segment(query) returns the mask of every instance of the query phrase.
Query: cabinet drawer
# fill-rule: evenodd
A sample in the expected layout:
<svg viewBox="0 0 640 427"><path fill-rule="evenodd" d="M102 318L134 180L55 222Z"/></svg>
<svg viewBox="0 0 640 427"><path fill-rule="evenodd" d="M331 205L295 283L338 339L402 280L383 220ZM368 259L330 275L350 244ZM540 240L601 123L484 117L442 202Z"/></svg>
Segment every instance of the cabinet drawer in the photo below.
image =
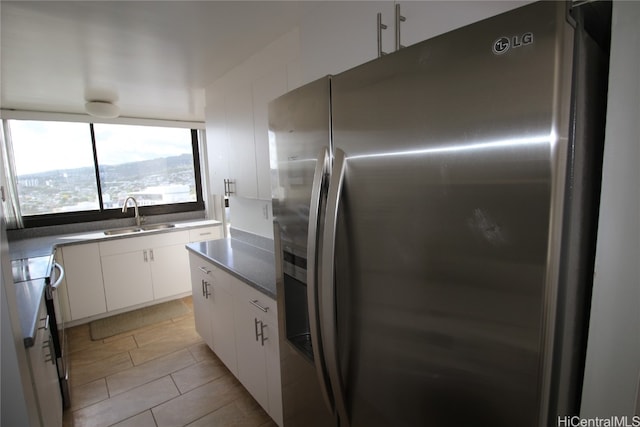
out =
<svg viewBox="0 0 640 427"><path fill-rule="evenodd" d="M234 278L233 283L234 287L233 291L239 302L248 306L257 316L264 317L274 321L277 325L277 306L276 301L241 281Z"/></svg>
<svg viewBox="0 0 640 427"><path fill-rule="evenodd" d="M207 282L213 285L214 288L222 288L229 292L232 292L231 276L220 268L198 256L190 253L190 262L192 279L197 279L199 281L203 279Z"/></svg>
<svg viewBox="0 0 640 427"><path fill-rule="evenodd" d="M210 240L214 240L223 238L222 231L222 227L218 225L219 226L213 226L194 229L189 230L189 242L196 242Z"/></svg>

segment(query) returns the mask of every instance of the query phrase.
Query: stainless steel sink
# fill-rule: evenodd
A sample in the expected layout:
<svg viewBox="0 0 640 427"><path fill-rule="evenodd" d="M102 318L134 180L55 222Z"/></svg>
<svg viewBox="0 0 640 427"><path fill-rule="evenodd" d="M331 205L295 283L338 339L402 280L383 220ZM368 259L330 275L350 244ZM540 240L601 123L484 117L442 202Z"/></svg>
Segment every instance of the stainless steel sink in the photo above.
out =
<svg viewBox="0 0 640 427"><path fill-rule="evenodd" d="M143 231L157 230L166 229L175 227L175 224L169 223L162 223L158 224L155 224L145 225L141 227Z"/></svg>
<svg viewBox="0 0 640 427"><path fill-rule="evenodd" d="M110 235L117 235L134 233L142 231L142 228L134 227L124 227L126 228L121 228L108 230L104 231L104 234L109 236Z"/></svg>

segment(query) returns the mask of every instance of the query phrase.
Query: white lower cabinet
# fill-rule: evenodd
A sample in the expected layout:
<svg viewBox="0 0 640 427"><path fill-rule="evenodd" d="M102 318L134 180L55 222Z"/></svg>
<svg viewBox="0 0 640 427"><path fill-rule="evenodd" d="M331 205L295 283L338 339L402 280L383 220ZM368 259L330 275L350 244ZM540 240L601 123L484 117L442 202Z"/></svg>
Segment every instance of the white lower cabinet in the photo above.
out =
<svg viewBox="0 0 640 427"><path fill-rule="evenodd" d="M249 286L197 255L190 253L192 288L196 329L206 342L279 426L283 424L276 301Z"/></svg>
<svg viewBox="0 0 640 427"><path fill-rule="evenodd" d="M185 245L192 242L222 238L222 228L218 225L206 225L185 230L177 228L159 233L138 234L90 243L77 243L59 246L56 255L56 260L64 265L65 277L61 286L62 296L65 300L62 304L65 321L76 321L102 315L111 311L124 309L184 295L191 291L191 286L188 254Z"/></svg>
<svg viewBox="0 0 640 427"><path fill-rule="evenodd" d="M236 342L238 357L238 379L278 424L282 426L282 409L278 339L278 331L276 307L275 301L233 277L234 295L234 316L236 327Z"/></svg>
<svg viewBox="0 0 640 427"><path fill-rule="evenodd" d="M189 235L187 231L175 232L113 240L100 243L100 249L107 309L110 311L148 302L189 290L189 271L187 262L181 262L181 258L186 261L184 244L188 243ZM168 271L171 277L163 276ZM158 295L154 292L157 287Z"/></svg>
<svg viewBox="0 0 640 427"><path fill-rule="evenodd" d="M143 251L125 252L101 257L104 285L104 289L108 311L112 311L130 306L148 302L153 300L153 287L148 262L148 250Z"/></svg>
<svg viewBox="0 0 640 427"><path fill-rule="evenodd" d="M150 250L150 265L154 299L166 298L175 295L189 292L191 289L191 284L189 278L189 264L188 257L184 255L186 251L184 242L180 244L160 247Z"/></svg>
<svg viewBox="0 0 640 427"><path fill-rule="evenodd" d="M229 289L231 284L229 276L213 265L200 257L190 253L190 261L192 288L192 295L195 317L196 330L208 345L217 355L234 375L237 375L236 339L234 326L232 294Z"/></svg>
<svg viewBox="0 0 640 427"><path fill-rule="evenodd" d="M45 304L43 299L38 314L39 323L38 328L33 346L27 348L27 352L32 381L38 405L41 426L46 427L60 426L62 422L63 413L54 346L51 334L49 328L50 327Z"/></svg>
<svg viewBox="0 0 640 427"><path fill-rule="evenodd" d="M101 314L107 311L103 281L99 247L98 243L88 243L75 245L63 246L57 249L61 251L61 259L64 265L65 275L64 281L69 304L70 319L64 320L75 320Z"/></svg>

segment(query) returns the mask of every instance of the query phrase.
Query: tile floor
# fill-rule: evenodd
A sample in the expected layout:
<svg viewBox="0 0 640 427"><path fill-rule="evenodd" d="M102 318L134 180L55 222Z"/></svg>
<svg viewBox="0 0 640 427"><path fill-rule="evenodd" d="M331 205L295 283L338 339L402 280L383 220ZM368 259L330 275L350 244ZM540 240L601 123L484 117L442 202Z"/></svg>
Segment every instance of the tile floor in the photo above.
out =
<svg viewBox="0 0 640 427"><path fill-rule="evenodd" d="M105 427L109 426L130 427L197 427L212 426L273 427L277 426L196 333L192 314L158 323L99 341L91 341L88 324L70 328L68 332L72 407L64 413L64 427ZM184 300L192 308L191 297Z"/></svg>

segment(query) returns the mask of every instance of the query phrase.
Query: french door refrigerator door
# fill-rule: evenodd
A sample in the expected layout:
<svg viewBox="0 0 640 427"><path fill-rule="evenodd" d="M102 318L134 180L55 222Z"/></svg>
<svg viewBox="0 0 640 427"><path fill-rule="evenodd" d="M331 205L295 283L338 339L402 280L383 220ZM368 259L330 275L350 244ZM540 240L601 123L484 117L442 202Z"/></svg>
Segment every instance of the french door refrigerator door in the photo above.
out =
<svg viewBox="0 0 640 427"><path fill-rule="evenodd" d="M269 127L272 170L272 185L278 304L284 423L289 426L330 426L336 424L331 391L326 376L318 316L319 304L317 296L318 281L319 233L321 233L330 157L330 78L326 77L294 90L271 102L269 106Z"/></svg>
<svg viewBox="0 0 640 427"><path fill-rule="evenodd" d="M542 1L407 48L332 78L332 115L334 152L344 151L344 171L332 170L332 177L344 176L336 212L330 212L333 196L330 189L323 242L324 258L333 257L333 274L323 273L323 291L335 284L337 339L335 356L347 414L340 424L360 427L406 425L520 427L544 425L549 375L554 303L560 230L556 222L561 218L565 159L569 117L572 29L565 21L565 4Z"/></svg>

